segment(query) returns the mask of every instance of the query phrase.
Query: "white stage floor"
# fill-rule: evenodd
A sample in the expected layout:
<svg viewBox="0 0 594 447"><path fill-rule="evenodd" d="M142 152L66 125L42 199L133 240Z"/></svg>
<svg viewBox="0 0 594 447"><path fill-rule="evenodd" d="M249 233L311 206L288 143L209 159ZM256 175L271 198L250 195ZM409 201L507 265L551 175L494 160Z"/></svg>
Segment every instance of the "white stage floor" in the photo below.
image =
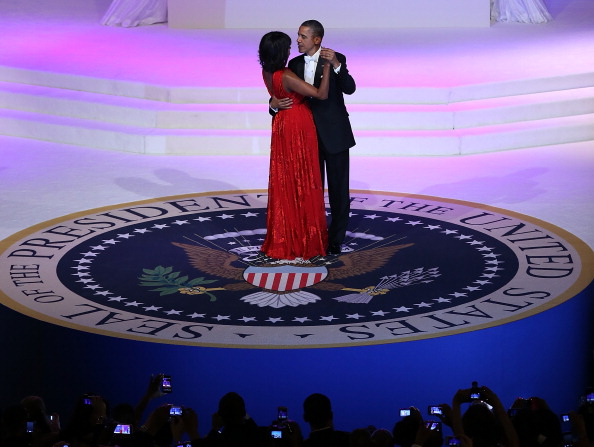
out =
<svg viewBox="0 0 594 447"><path fill-rule="evenodd" d="M207 157L151 156L120 153L0 136L2 183L2 197L0 201L0 240L37 223L68 214L98 207L159 197L213 191L267 188L268 158L261 156L219 156ZM351 189L378 190L428 195L477 202L526 214L552 223L572 233L594 248L594 207L591 200L594 187L594 141L571 144L459 157L352 157Z"/></svg>

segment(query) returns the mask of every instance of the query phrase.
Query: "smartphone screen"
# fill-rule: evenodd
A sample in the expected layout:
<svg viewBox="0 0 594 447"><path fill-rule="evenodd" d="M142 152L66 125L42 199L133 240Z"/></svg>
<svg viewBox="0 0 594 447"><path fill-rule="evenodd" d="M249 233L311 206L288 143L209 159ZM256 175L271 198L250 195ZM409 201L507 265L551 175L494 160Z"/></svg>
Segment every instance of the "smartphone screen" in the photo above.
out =
<svg viewBox="0 0 594 447"><path fill-rule="evenodd" d="M161 391L164 393L169 393L172 391L171 378L170 376L164 375L163 374L161 386Z"/></svg>
<svg viewBox="0 0 594 447"><path fill-rule="evenodd" d="M114 434L118 434L127 435L131 434L131 426L126 424L117 424L114 430Z"/></svg>

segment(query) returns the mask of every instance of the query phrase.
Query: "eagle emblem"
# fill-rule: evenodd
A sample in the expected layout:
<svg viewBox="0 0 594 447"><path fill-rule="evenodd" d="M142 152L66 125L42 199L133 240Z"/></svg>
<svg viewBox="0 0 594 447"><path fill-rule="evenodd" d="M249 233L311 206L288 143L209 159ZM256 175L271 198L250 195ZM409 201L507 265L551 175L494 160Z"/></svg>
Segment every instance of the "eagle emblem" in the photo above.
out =
<svg viewBox="0 0 594 447"><path fill-rule="evenodd" d="M351 291L359 293L339 296L336 300L346 302L369 302L372 297L379 294L385 294L388 290L420 282L428 282L439 274L435 267L426 271L422 268L378 280L378 284L360 289L347 288L340 281L348 278L365 274L385 266L395 254L414 244L389 244L384 240L382 245L360 250L354 250L338 255L321 256L305 261L301 260L291 261L275 260L262 255L258 246L241 247L229 251L204 245L173 242L174 245L184 250L190 264L199 271L229 281L221 289L232 291L259 289L241 297L242 301L261 307L281 308L287 306L295 307L319 301L321 298L312 291L318 290L331 291Z"/></svg>

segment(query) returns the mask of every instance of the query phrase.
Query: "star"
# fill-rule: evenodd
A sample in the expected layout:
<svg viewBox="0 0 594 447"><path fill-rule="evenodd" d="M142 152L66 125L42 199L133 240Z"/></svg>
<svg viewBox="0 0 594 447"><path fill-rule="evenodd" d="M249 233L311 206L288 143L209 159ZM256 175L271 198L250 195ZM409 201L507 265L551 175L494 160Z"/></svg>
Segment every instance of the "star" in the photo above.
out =
<svg viewBox="0 0 594 447"><path fill-rule="evenodd" d="M72 268L80 271L81 270L88 270L89 268L89 266L73 266L75 267L70 267Z"/></svg>
<svg viewBox="0 0 594 447"><path fill-rule="evenodd" d="M432 304L423 302L419 303L416 303L414 304L420 308L427 308L432 306Z"/></svg>
<svg viewBox="0 0 594 447"><path fill-rule="evenodd" d="M129 238L134 236L129 233L124 233L126 234L118 234L118 238L128 239Z"/></svg>
<svg viewBox="0 0 594 447"><path fill-rule="evenodd" d="M480 285L492 284L491 283L491 281L481 280L478 280L474 281L474 282Z"/></svg>
<svg viewBox="0 0 594 447"><path fill-rule="evenodd" d="M467 296L467 294L463 293L456 292L454 293L448 295L450 295L454 297L454 298L458 298Z"/></svg>
<svg viewBox="0 0 594 447"><path fill-rule="evenodd" d="M245 323L253 321L256 321L256 318L254 317L245 317L244 315L244 317L237 319L244 322Z"/></svg>
<svg viewBox="0 0 594 447"><path fill-rule="evenodd" d="M92 290L99 289L102 287L99 285L89 285L85 286L86 289L90 289Z"/></svg>
<svg viewBox="0 0 594 447"><path fill-rule="evenodd" d="M235 216L227 214L223 214L219 216L216 216L222 219L230 219L234 217Z"/></svg>
<svg viewBox="0 0 594 447"><path fill-rule="evenodd" d="M486 264L491 264L498 265L503 262L496 259L491 259L493 260L488 260L487 259Z"/></svg>
<svg viewBox="0 0 594 447"><path fill-rule="evenodd" d="M125 303L124 302L125 306L130 306L137 307L142 304L144 304L136 301L131 301L133 302Z"/></svg>
<svg viewBox="0 0 594 447"><path fill-rule="evenodd" d="M258 213L255 213L250 212L242 214L244 217L257 217L258 215Z"/></svg>
<svg viewBox="0 0 594 447"><path fill-rule="evenodd" d="M493 253L489 253L487 254L483 254L483 257L487 258L491 257L489 258L495 258L501 255Z"/></svg>
<svg viewBox="0 0 594 447"><path fill-rule="evenodd" d="M387 312L380 310L378 311L373 311L370 313L374 316L384 316L388 314L390 312Z"/></svg>
<svg viewBox="0 0 594 447"><path fill-rule="evenodd" d="M364 218L368 219L372 219L372 220L377 218L381 217L381 216L374 214L370 214L372 215L365 215Z"/></svg>
<svg viewBox="0 0 594 447"><path fill-rule="evenodd" d="M358 215L358 214L351 212L349 212L349 217L352 217Z"/></svg>
<svg viewBox="0 0 594 447"><path fill-rule="evenodd" d="M446 229L446 230L441 233L443 233L447 235L451 234L455 234L459 231L457 230L452 230Z"/></svg>
<svg viewBox="0 0 594 447"><path fill-rule="evenodd" d="M206 221L210 221L212 219L209 217L199 217L195 219L192 219L200 222Z"/></svg>
<svg viewBox="0 0 594 447"><path fill-rule="evenodd" d="M190 224L188 220L177 220L173 222L173 224L178 225Z"/></svg>
<svg viewBox="0 0 594 447"><path fill-rule="evenodd" d="M461 240L472 239L472 236L466 235L460 235L456 237Z"/></svg>
<svg viewBox="0 0 594 447"><path fill-rule="evenodd" d="M108 247L101 246L103 245L100 245L96 246L92 246L91 249L95 250L99 250L101 251L106 249Z"/></svg>
<svg viewBox="0 0 594 447"><path fill-rule="evenodd" d="M72 274L72 276L80 276L78 277L90 276L90 273L88 272L80 272Z"/></svg>
<svg viewBox="0 0 594 447"><path fill-rule="evenodd" d="M86 284L90 282L94 282L94 280L92 279L80 279L77 281L75 282L80 282Z"/></svg>
<svg viewBox="0 0 594 447"><path fill-rule="evenodd" d="M301 323L305 323L307 321L312 321L307 317L295 317L293 320L293 321Z"/></svg>
<svg viewBox="0 0 594 447"><path fill-rule="evenodd" d="M107 244L109 244L113 245L120 242L121 241L117 241L113 239L109 239L111 240L106 240L102 241L102 243Z"/></svg>
<svg viewBox="0 0 594 447"><path fill-rule="evenodd" d="M478 287L466 286L468 287L464 287L464 290L469 290L467 291L471 292L479 290L482 290Z"/></svg>
<svg viewBox="0 0 594 447"><path fill-rule="evenodd" d="M177 310L172 309L168 311L163 311L168 315L178 315L183 311L179 311Z"/></svg>
<svg viewBox="0 0 594 447"><path fill-rule="evenodd" d="M264 321L267 321L273 323L282 322L283 320L282 318L278 317L270 317Z"/></svg>
<svg viewBox="0 0 594 447"><path fill-rule="evenodd" d="M449 299L440 297L436 299L434 299L434 300L439 303L447 303L451 302L451 299Z"/></svg>
<svg viewBox="0 0 594 447"><path fill-rule="evenodd" d="M188 315L188 317L193 318L204 318L205 316L205 314L199 314L195 312L192 314Z"/></svg>
<svg viewBox="0 0 594 447"><path fill-rule="evenodd" d="M125 298L120 296L116 297L111 297L107 300L110 301L115 301L120 302L124 300L125 300Z"/></svg>
<svg viewBox="0 0 594 447"><path fill-rule="evenodd" d="M422 222L418 221L410 221L405 224L415 226L418 225L422 225Z"/></svg>
<svg viewBox="0 0 594 447"><path fill-rule="evenodd" d="M441 229L441 226L437 225L429 225L424 227L424 228L431 230Z"/></svg>
<svg viewBox="0 0 594 447"><path fill-rule="evenodd" d="M90 260L85 258L80 258L82 259L76 260L73 262L78 262L79 264L88 263L92 263L93 261L94 260Z"/></svg>
<svg viewBox="0 0 594 447"><path fill-rule="evenodd" d="M160 307L154 306L150 305L152 306L144 307L145 311L157 311L162 308Z"/></svg>
<svg viewBox="0 0 594 447"><path fill-rule="evenodd" d="M330 322L336 319L338 319L337 318L331 315L332 316L321 316L320 319L322 321L326 321Z"/></svg>
<svg viewBox="0 0 594 447"><path fill-rule="evenodd" d="M81 253L81 255L87 257L85 256L90 256L94 257L98 255L97 253L89 252L85 253Z"/></svg>
<svg viewBox="0 0 594 447"><path fill-rule="evenodd" d="M476 250L483 251L492 251L494 248L484 246L479 248Z"/></svg>
<svg viewBox="0 0 594 447"><path fill-rule="evenodd" d="M386 221L389 222L397 222L402 220L404 220L398 217L390 217L392 218L387 218Z"/></svg>
<svg viewBox="0 0 594 447"><path fill-rule="evenodd" d="M162 229L169 228L169 225L165 224L154 224L152 228L158 229Z"/></svg>
<svg viewBox="0 0 594 447"><path fill-rule="evenodd" d="M359 320L357 319L363 318L363 316L357 313L353 314L347 314L346 317L350 319L354 319Z"/></svg>
<svg viewBox="0 0 594 447"><path fill-rule="evenodd" d="M105 296L113 294L111 292L107 291L102 291L100 292L96 292L95 295Z"/></svg>
<svg viewBox="0 0 594 447"><path fill-rule="evenodd" d="M484 242L479 241L475 240L472 241L468 243L471 245L484 245Z"/></svg>
<svg viewBox="0 0 594 447"><path fill-rule="evenodd" d="M394 308L395 311L400 312L408 312L412 309L404 306L400 306L402 307Z"/></svg>
<svg viewBox="0 0 594 447"><path fill-rule="evenodd" d="M228 316L217 315L216 317L212 317L212 318L218 320L216 321L228 320L231 318Z"/></svg>

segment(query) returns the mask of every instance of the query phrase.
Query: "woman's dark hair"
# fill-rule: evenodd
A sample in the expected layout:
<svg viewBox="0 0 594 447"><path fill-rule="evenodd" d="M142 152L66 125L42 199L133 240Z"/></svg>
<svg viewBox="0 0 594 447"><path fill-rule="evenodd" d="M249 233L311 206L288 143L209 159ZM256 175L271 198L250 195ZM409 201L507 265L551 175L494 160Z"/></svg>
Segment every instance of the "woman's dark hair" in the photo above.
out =
<svg viewBox="0 0 594 447"><path fill-rule="evenodd" d="M272 73L285 67L288 59L290 46L291 46L291 38L285 33L277 31L272 31L263 36L260 42L258 54L259 58L259 62L264 71Z"/></svg>

